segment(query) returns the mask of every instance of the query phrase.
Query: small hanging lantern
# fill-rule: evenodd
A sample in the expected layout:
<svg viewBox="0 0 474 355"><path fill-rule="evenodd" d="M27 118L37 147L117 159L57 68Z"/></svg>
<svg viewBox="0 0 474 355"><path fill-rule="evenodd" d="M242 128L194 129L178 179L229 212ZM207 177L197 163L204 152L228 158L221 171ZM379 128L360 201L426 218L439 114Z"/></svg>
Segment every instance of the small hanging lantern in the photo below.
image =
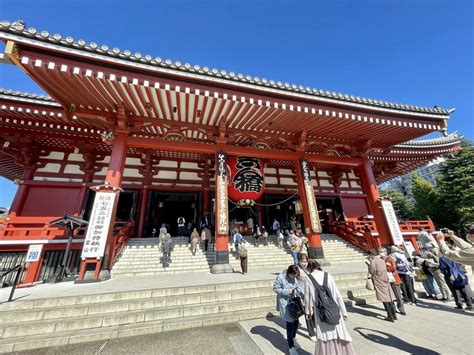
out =
<svg viewBox="0 0 474 355"><path fill-rule="evenodd" d="M302 214L303 210L302 209L302 205L300 200L298 200L293 202L295 206L295 213L298 214Z"/></svg>

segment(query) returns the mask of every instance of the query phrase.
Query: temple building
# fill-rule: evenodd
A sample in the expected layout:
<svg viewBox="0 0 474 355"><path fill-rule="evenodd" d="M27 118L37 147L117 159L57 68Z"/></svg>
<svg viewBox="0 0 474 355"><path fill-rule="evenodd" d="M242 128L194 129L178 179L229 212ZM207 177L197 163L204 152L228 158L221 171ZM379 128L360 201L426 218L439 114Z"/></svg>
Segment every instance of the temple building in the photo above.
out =
<svg viewBox="0 0 474 355"><path fill-rule="evenodd" d="M8 215L0 227L0 258L20 262L31 245L42 245L39 258L26 266L23 282L29 284L45 278L48 270L58 264L67 244L67 231L48 223L68 213L89 221L89 230L79 228L73 239L69 265L79 271L83 279L89 271L96 279L101 270L110 270L130 238L152 238L163 223L169 224L174 236L179 216L198 225L203 218L213 227L215 272L225 272L229 263L229 229L237 223L248 233L247 220L251 217L258 225L270 228L274 219L285 225L296 215L309 241L309 256L324 260L324 250L321 245L321 233L334 233L365 250L369 247L400 242L393 229L400 228L403 240L413 242L414 229L422 222L395 226L380 198L377 185L413 170L441 156L449 155L459 149L459 136L447 134L447 125L453 110L401 104L352 96L135 53L26 27L22 21L12 22L0 22L0 39L5 42L4 65L15 65L50 96L38 95L2 89L0 95L0 175L19 185ZM416 140L432 132L444 132L444 138Z"/></svg>

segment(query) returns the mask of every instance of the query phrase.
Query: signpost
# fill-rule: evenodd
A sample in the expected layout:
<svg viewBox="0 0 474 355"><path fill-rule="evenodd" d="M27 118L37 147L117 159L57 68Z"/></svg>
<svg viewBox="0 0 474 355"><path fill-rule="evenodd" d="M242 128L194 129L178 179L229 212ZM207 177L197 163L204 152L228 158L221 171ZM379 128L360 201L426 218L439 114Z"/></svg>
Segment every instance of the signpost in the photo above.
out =
<svg viewBox="0 0 474 355"><path fill-rule="evenodd" d="M37 245L33 244L34 245L30 245L29 247L25 261L26 262L35 262L39 261L41 254L43 246L42 244Z"/></svg>
<svg viewBox="0 0 474 355"><path fill-rule="evenodd" d="M90 258L102 258L104 254L114 205L115 201L116 193L106 192L97 192L96 194L87 232L81 256L81 259Z"/></svg>
<svg viewBox="0 0 474 355"><path fill-rule="evenodd" d="M400 246L404 244L404 240L399 225L393 206L391 201L387 199L382 199L381 202L385 217L386 218L394 245Z"/></svg>

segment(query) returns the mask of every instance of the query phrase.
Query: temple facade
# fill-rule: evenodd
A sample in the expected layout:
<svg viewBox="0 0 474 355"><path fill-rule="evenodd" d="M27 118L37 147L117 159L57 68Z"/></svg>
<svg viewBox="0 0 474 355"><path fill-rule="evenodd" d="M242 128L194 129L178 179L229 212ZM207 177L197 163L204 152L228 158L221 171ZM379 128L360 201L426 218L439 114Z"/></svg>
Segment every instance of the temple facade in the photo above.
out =
<svg viewBox="0 0 474 355"><path fill-rule="evenodd" d="M310 257L325 259L319 234L327 232L335 233L362 249L400 242L376 185L459 149L459 136L447 134L447 124L453 110L406 105L346 95L135 53L26 27L23 22L0 22L0 39L5 42L4 65L16 65L50 96L0 90L0 175L18 183L18 189L9 212L0 228L0 255L4 264L21 262L31 245L42 245L38 260L26 264L22 283L28 284L45 279L59 262L67 244L66 231L49 223L67 213L89 221L89 226L75 231L68 263L83 279L89 271L97 279L101 270L111 270L129 238L153 237L162 223L169 224L173 235L179 216L197 225L204 217L213 228L217 272L224 270L229 261L229 229L237 223L245 234L248 217L270 230L274 219L285 225L296 217L308 239ZM429 220L398 224L403 240L412 243L416 250L415 231L418 224L434 228ZM230 185L237 180L241 198L229 196ZM431 132L444 132L444 138L415 140ZM238 178L233 178L229 161L237 161L236 167L242 169Z"/></svg>

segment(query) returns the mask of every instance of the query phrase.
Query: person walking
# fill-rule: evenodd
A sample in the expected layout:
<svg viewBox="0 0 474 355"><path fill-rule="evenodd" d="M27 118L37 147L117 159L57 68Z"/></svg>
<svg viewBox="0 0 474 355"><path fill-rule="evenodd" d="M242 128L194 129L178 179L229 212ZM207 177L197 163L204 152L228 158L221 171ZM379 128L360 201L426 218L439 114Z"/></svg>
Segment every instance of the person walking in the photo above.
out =
<svg viewBox="0 0 474 355"><path fill-rule="evenodd" d="M316 342L314 354L327 355L351 355L356 354L352 345L352 339L346 327L345 322L348 318L348 314L342 297L332 276L322 270L320 265L315 259L310 259L308 269L311 271L306 280L304 292L304 306L306 319L314 319L316 331ZM319 305L320 303L319 292L325 292L331 299L339 309L340 317L338 324L330 324L326 321L322 319Z"/></svg>
<svg viewBox="0 0 474 355"><path fill-rule="evenodd" d="M392 245L391 250L391 257L395 259L396 264L397 272L402 282L402 291L405 303L416 304L417 302L414 290L414 283L413 279L414 275L414 270L404 254L398 247Z"/></svg>
<svg viewBox="0 0 474 355"><path fill-rule="evenodd" d="M287 307L291 297L294 296L300 296L304 294L304 290L298 282L297 278L299 275L299 268L295 265L290 265L287 269L279 274L273 284L273 290L277 295L277 300L276 305L282 319L285 321L286 325L287 341L290 355L298 355L296 348L300 348L300 346L296 339L296 336L299 324L299 320L292 317Z"/></svg>
<svg viewBox="0 0 474 355"><path fill-rule="evenodd" d="M259 247L259 240L261 236L262 233L259 225L255 225L254 234L254 243L255 247Z"/></svg>
<svg viewBox="0 0 474 355"><path fill-rule="evenodd" d="M262 226L261 232L262 231L263 242L265 246L268 246L268 233L265 226Z"/></svg>
<svg viewBox="0 0 474 355"><path fill-rule="evenodd" d="M186 234L185 219L184 217L179 217L177 220L177 236L180 237L186 236L187 232Z"/></svg>
<svg viewBox="0 0 474 355"><path fill-rule="evenodd" d="M276 236L277 246L279 249L283 249L284 247L284 241L285 237L282 231L279 229Z"/></svg>
<svg viewBox="0 0 474 355"><path fill-rule="evenodd" d="M247 220L247 225L249 232L250 235L253 235L254 231L254 221L252 217L250 216Z"/></svg>
<svg viewBox="0 0 474 355"><path fill-rule="evenodd" d="M197 246L200 242L200 239L199 234L197 230L197 228L194 228L192 232L190 237L191 239L191 250L193 255L195 255L196 254Z"/></svg>
<svg viewBox="0 0 474 355"><path fill-rule="evenodd" d="M375 249L370 249L369 252L370 263L369 267L369 271L372 277L374 284L376 296L378 301L382 302L385 309L387 313L385 320L392 322L398 319L397 318L395 310L394 302L396 299L395 295L390 285L387 270L387 266L384 259L376 253Z"/></svg>
<svg viewBox="0 0 474 355"><path fill-rule="evenodd" d="M240 259L241 269L243 275L247 274L248 270L248 244L249 243L244 240L239 244L237 251L238 249L238 255Z"/></svg>
<svg viewBox="0 0 474 355"><path fill-rule="evenodd" d="M379 254L382 259L386 262L386 267L390 285L395 296L397 309L400 314L405 316L406 314L402 297L401 292L401 280L397 272L395 260L391 257L387 255L387 251L386 248L379 248Z"/></svg>
<svg viewBox="0 0 474 355"><path fill-rule="evenodd" d="M201 234L201 241L204 241L204 251L206 252L208 251L208 247L209 241L211 237L211 232L208 226L204 226L202 231Z"/></svg>
<svg viewBox="0 0 474 355"><path fill-rule="evenodd" d="M289 246L291 250L291 254L293 258L294 264L295 265L299 264L298 263L298 256L301 250L301 242L300 238L296 235L294 231L291 231L289 236L288 243Z"/></svg>
<svg viewBox="0 0 474 355"><path fill-rule="evenodd" d="M278 233L280 230L280 224L276 218L274 218L272 225L272 230L275 235L278 235Z"/></svg>

